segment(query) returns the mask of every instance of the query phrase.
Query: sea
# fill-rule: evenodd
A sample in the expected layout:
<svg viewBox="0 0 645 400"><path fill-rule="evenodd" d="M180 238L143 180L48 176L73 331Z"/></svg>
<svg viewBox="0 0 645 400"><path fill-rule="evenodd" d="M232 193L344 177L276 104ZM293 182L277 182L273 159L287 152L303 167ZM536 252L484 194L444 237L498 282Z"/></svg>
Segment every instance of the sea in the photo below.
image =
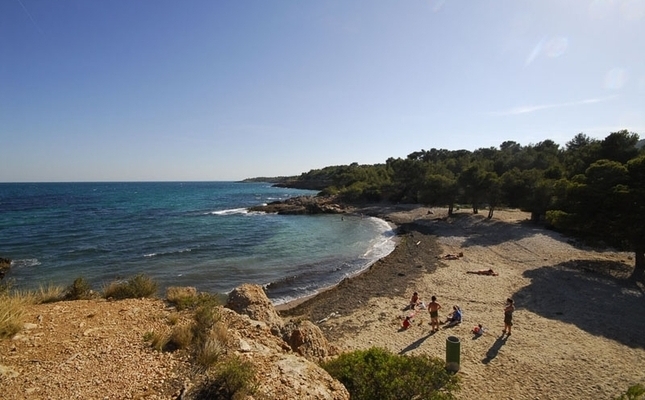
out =
<svg viewBox="0 0 645 400"><path fill-rule="evenodd" d="M312 295L362 271L395 249L395 232L385 220L358 215L280 215L248 211L250 207L297 196L318 194L314 191L273 187L270 183L224 182L98 182L94 183L0 183L0 257L12 259L11 267L4 279L10 281L15 289L33 290L48 285L69 286L77 277L84 277L96 291L115 280L124 280L143 273L158 282L161 295L168 286L192 286L209 293L227 293L244 282L263 285L268 296L276 305Z"/></svg>

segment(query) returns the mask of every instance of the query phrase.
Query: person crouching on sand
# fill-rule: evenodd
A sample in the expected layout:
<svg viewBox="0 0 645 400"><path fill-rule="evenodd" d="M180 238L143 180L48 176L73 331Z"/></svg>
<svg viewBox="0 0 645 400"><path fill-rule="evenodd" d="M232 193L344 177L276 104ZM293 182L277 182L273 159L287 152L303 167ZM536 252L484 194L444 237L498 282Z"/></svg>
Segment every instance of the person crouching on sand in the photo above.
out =
<svg viewBox="0 0 645 400"><path fill-rule="evenodd" d="M442 308L440 304L436 302L436 296L432 296L431 299L432 300L428 305L428 309L430 314L431 322L430 321L431 327L431 332L434 332L439 330L439 321L438 310Z"/></svg>
<svg viewBox="0 0 645 400"><path fill-rule="evenodd" d="M402 324L403 328L407 330L411 326L412 322L412 316L406 316Z"/></svg>

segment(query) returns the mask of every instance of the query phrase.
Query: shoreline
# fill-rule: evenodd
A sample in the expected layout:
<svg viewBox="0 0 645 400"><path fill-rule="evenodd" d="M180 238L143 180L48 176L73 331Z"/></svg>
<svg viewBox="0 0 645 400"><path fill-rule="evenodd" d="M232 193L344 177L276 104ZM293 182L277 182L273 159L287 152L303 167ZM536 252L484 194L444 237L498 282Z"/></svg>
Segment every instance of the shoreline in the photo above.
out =
<svg viewBox="0 0 645 400"><path fill-rule="evenodd" d="M425 355L442 359L446 356L446 340L451 336L460 339L460 365L461 389L455 399L486 398L504 398L533 399L538 394L552 399L587 398L615 398L632 384L645 382L645 372L630 367L645 360L645 340L641 334L645 328L645 321L630 316L645 313L645 285L628 280L633 264L632 254L608 249L593 249L577 245L572 239L530 223L528 213L517 210L496 210L492 219L464 210L447 219L444 209L430 215L411 209L384 216L398 223L401 242L391 254L375 263L368 271L280 313L283 318L305 318L318 325L329 341L342 352L379 347L396 354ZM442 325L438 332L430 333L428 311L410 312L406 307L414 290L425 303L434 294L442 306L438 317L443 321L455 304L463 309L464 323L452 326ZM502 335L504 300L509 297L515 299L512 336ZM491 268L498 272L498 276L483 276L467 272ZM410 329L400 328L405 315L415 315ZM472 328L480 323L487 329L484 335L473 335ZM464 255L454 259L442 256L459 253ZM606 316L612 316L613 324L606 324ZM408 220L398 218L407 213Z"/></svg>

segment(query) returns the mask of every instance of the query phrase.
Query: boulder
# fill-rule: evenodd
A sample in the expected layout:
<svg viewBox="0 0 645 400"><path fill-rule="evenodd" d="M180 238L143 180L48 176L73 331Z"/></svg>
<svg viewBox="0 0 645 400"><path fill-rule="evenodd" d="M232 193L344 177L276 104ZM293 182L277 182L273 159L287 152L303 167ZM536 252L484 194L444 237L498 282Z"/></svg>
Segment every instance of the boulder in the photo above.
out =
<svg viewBox="0 0 645 400"><path fill-rule="evenodd" d="M11 265L12 260L7 258L4 258L0 257L0 280L2 280L9 269Z"/></svg>
<svg viewBox="0 0 645 400"><path fill-rule="evenodd" d="M273 305L260 285L247 284L243 284L230 293L227 300L226 307L240 314L249 316L251 319L264 322L272 328L272 331L279 331L283 324L282 318L278 314Z"/></svg>
<svg viewBox="0 0 645 400"><path fill-rule="evenodd" d="M285 324L281 331L283 340L289 345L294 352L312 361L317 362L321 361L329 356L337 353L334 349L328 342L320 328L308 320L302 320L298 321L291 321Z"/></svg>

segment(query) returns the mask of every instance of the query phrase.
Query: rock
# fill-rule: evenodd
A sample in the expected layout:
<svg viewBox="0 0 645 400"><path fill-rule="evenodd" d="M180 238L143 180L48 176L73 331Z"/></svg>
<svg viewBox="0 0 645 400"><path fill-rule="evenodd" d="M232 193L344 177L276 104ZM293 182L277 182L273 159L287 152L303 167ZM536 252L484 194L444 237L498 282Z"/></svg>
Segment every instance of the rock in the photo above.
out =
<svg viewBox="0 0 645 400"><path fill-rule="evenodd" d="M325 337L322 331L319 327L308 320L296 321L298 322L291 321L283 326L282 333L282 338L290 347L294 352L312 361L317 362L322 360L335 353Z"/></svg>
<svg viewBox="0 0 645 400"><path fill-rule="evenodd" d="M264 322L274 330L279 331L283 324L283 322L273 305L260 285L245 284L231 291L228 297L226 307L240 314L249 316L251 319Z"/></svg>
<svg viewBox="0 0 645 400"><path fill-rule="evenodd" d="M11 265L12 260L8 258L4 258L0 257L0 280L2 280L9 269Z"/></svg>

